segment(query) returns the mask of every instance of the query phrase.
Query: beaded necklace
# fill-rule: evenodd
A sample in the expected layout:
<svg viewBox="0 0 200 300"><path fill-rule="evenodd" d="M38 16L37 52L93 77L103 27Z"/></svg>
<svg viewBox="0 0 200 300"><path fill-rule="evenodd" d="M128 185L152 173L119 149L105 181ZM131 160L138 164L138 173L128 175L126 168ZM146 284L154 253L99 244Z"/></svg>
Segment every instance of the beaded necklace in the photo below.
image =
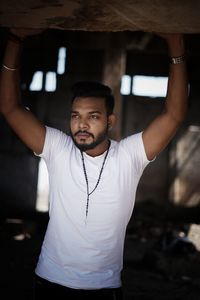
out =
<svg viewBox="0 0 200 300"><path fill-rule="evenodd" d="M87 194L86 211L86 218L87 218L89 206L89 199L90 195L94 192L99 184L104 167L106 160L107 157L109 152L111 142L110 141L109 139L109 143L107 151L103 161L101 169L95 186L93 190L90 193L89 189L89 185L88 178L86 170L86 168L84 158L82 150L81 152L82 162L84 174L86 183L87 190Z"/></svg>

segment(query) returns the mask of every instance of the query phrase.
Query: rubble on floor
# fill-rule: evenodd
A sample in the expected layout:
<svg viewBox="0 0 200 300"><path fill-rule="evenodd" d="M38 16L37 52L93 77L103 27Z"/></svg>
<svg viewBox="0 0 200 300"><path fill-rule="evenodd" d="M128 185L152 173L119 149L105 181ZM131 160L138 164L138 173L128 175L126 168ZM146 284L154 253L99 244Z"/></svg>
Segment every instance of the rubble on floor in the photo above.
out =
<svg viewBox="0 0 200 300"><path fill-rule="evenodd" d="M199 208L190 209L180 208L172 206L163 207L147 201L141 204L136 204L133 214L127 229L124 256L124 268L122 274L124 289L125 300L196 300L200 299L200 253L196 241L198 242L198 230ZM19 217L1 217L0 228L1 249L0 247L1 267L0 289L6 296L7 300L20 297L21 300L33 300L33 278L34 270L48 220L48 214L37 214L33 216ZM191 239L190 228L194 230L195 239Z"/></svg>

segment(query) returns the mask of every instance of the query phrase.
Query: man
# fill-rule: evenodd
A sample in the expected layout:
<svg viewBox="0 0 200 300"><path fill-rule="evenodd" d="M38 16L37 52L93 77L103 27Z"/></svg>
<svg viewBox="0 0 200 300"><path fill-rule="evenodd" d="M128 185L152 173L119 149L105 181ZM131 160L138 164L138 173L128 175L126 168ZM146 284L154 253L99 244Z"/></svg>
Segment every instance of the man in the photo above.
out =
<svg viewBox="0 0 200 300"><path fill-rule="evenodd" d="M115 118L113 113L114 101L110 88L97 82L81 82L74 84L70 125L71 137L58 130L42 125L34 115L20 104L19 75L20 56L24 38L37 32L23 29L11 29L1 69L0 88L0 110L11 127L26 145L37 155L41 156L48 166L50 187L49 206L49 221L36 269L36 279L35 294L37 300L49 295L53 298L64 299L122 299L122 286L120 274L123 267L123 251L126 228L133 210L137 186L144 169L168 144L184 119L187 111L188 85L185 58L184 37L180 34L162 34L168 45L170 62L168 87L164 110L144 131L128 137L118 142L108 139L108 130L114 126Z"/></svg>

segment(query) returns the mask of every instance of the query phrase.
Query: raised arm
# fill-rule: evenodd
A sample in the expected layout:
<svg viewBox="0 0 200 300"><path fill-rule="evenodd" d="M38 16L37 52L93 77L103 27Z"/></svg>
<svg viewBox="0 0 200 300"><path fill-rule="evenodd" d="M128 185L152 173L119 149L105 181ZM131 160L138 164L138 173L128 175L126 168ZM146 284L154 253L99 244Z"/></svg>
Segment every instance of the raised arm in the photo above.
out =
<svg viewBox="0 0 200 300"><path fill-rule="evenodd" d="M38 31L18 29L10 29L11 34L8 37L7 44L2 64L0 76L0 111L4 116L8 123L15 132L24 143L33 151L39 155L42 151L44 142L45 134L45 126L39 122L35 116L21 104L20 85L19 71L20 65L20 59L23 45L23 41L28 35L33 34L37 34ZM13 32L18 38L12 36Z"/></svg>
<svg viewBox="0 0 200 300"><path fill-rule="evenodd" d="M183 121L186 115L187 110L188 90L188 83L186 67L185 56L184 36L181 34L162 34L161 36L166 40L168 47L169 58L178 58L170 62L169 71L168 86L164 110L143 132L143 137L144 145L148 159L151 160L156 156L166 147L177 131L180 125Z"/></svg>

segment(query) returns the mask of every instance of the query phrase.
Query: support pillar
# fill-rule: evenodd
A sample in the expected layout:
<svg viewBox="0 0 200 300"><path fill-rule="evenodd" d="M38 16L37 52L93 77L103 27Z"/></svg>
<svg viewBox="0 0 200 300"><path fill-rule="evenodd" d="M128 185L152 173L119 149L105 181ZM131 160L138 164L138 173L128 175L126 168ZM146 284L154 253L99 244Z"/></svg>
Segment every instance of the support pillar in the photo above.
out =
<svg viewBox="0 0 200 300"><path fill-rule="evenodd" d="M117 140L121 140L122 124L122 113L123 107L122 100L123 96L120 94L121 80L122 76L125 74L126 66L126 47L122 34L115 34L111 35L106 49L105 58L105 64L103 72L103 83L107 85L112 89L115 100L115 107L114 112L116 115L117 121L115 126L110 134L110 138Z"/></svg>

